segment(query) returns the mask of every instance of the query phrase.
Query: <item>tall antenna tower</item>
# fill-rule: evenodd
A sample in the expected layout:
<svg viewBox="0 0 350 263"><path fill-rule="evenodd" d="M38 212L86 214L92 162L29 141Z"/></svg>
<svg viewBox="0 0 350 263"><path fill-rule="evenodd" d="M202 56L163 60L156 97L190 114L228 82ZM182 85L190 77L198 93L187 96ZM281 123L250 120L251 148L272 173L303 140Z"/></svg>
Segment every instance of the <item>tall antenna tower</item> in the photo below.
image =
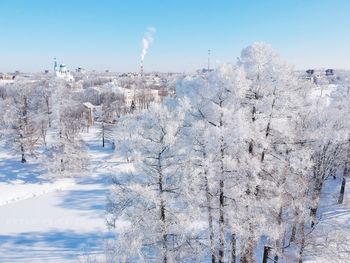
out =
<svg viewBox="0 0 350 263"><path fill-rule="evenodd" d="M208 53L208 73L210 70L210 59L211 51L209 48Z"/></svg>

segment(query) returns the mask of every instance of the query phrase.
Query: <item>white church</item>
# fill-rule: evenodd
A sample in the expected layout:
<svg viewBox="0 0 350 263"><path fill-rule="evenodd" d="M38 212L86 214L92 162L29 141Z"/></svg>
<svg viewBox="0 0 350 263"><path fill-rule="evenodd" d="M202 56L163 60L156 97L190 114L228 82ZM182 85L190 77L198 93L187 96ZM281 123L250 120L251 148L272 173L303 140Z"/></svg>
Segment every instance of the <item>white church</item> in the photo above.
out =
<svg viewBox="0 0 350 263"><path fill-rule="evenodd" d="M71 74L67 69L65 64L61 64L58 66L56 59L55 57L54 62L54 68L55 74L57 78L63 79L70 82L74 81L74 77Z"/></svg>

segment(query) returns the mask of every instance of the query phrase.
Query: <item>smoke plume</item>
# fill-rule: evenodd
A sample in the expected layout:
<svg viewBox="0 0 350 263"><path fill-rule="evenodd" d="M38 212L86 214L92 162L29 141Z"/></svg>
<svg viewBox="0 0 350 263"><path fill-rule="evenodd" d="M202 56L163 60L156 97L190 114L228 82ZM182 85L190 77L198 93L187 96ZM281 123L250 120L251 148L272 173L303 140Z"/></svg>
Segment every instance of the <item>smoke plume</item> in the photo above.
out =
<svg viewBox="0 0 350 263"><path fill-rule="evenodd" d="M141 60L141 64L144 60L144 58L150 45L153 41L153 36L156 31L154 27L149 27L146 32L145 35L142 40L142 47Z"/></svg>

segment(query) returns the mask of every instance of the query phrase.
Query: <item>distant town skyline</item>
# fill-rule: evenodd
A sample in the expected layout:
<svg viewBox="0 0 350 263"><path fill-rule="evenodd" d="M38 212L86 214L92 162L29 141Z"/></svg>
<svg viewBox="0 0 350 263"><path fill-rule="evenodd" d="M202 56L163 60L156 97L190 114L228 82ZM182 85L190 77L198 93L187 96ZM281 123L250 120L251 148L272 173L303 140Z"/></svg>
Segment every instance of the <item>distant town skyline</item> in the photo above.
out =
<svg viewBox="0 0 350 263"><path fill-rule="evenodd" d="M53 1L43 0L3 0L0 6L0 24L2 25L0 47L0 72L9 72L17 70L24 72L52 71L54 58L60 63L65 63L72 72L78 67L100 71L108 70L122 72L139 70L142 50L142 40L150 27L154 29L153 40L144 59L144 71L165 71L185 72L207 67L207 55L210 48L212 68L223 62L235 62L242 49L254 42L267 42L278 51L284 59L295 65L296 69L321 68L350 69L350 35L348 30L350 23L350 1L344 0L271 0L267 1L259 0L218 1L200 0L152 1L130 0L126 1L68 0Z"/></svg>

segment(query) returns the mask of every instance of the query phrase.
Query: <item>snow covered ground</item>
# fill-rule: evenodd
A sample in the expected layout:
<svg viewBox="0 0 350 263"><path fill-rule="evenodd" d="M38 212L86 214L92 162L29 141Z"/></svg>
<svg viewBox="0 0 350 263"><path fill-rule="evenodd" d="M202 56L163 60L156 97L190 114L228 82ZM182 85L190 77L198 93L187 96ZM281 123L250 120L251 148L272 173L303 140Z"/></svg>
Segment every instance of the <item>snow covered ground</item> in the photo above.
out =
<svg viewBox="0 0 350 263"><path fill-rule="evenodd" d="M17 158L2 150L0 160L0 262L4 263L9 262L77 262L82 254L101 254L104 250L104 243L111 235L106 227L105 220L105 208L109 182L109 168L112 163L114 167L118 167L118 161L114 159L110 150L100 147L100 142L96 138L96 133L92 131L83 135L88 148L91 159L89 170L86 174L67 179L59 179L55 181L49 181L42 177L42 172L36 164L21 164Z"/></svg>

